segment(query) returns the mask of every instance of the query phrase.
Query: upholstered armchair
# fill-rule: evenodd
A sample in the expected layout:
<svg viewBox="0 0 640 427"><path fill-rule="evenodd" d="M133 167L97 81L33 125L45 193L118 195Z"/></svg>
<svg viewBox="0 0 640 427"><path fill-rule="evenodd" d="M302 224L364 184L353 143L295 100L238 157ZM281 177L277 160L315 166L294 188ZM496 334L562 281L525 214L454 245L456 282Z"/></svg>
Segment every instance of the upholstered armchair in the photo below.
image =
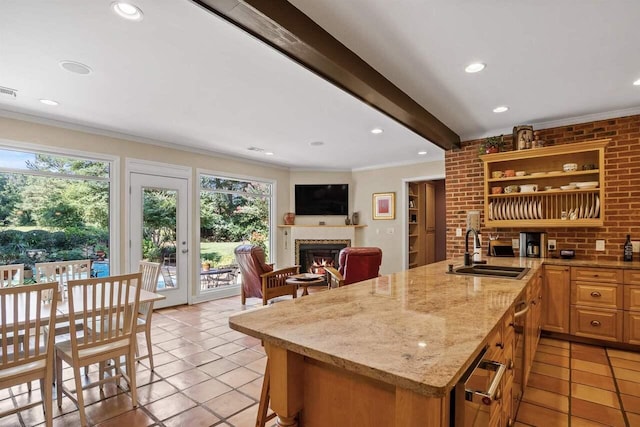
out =
<svg viewBox="0 0 640 427"><path fill-rule="evenodd" d="M236 261L239 267L242 277L241 303L244 305L247 297L253 297L262 298L264 306L267 304L268 300L279 296L290 295L295 299L297 295L297 285L287 284L286 279L299 273L299 266L295 266L276 270L269 264L265 264L265 254L261 247L253 245L241 245L234 249Z"/></svg>
<svg viewBox="0 0 640 427"><path fill-rule="evenodd" d="M379 274L379 269L382 259L382 252L380 248L374 247L348 247L341 250L339 254L339 266L337 270L331 267L326 267L327 275L327 279L329 287L340 287L346 285L377 277Z"/></svg>

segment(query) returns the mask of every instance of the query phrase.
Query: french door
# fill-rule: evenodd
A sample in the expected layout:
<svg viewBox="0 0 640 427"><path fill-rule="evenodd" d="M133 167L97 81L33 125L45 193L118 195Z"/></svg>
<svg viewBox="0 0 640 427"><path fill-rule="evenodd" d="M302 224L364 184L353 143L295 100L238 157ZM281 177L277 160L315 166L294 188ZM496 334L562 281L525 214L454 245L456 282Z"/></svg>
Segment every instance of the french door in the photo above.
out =
<svg viewBox="0 0 640 427"><path fill-rule="evenodd" d="M155 308L179 305L188 303L189 290L188 286L189 280L188 189L188 179L132 172L129 176L130 180L130 224L129 271L138 271L138 260L146 259L161 262L161 271L158 281L157 292L165 295L166 299L155 303Z"/></svg>

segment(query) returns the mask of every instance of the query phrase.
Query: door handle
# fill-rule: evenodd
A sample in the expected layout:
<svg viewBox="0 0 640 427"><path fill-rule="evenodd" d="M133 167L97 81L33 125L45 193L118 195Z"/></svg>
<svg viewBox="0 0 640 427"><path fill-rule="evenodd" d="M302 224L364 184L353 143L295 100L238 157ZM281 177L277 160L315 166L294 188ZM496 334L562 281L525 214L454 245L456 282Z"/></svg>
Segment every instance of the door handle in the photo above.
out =
<svg viewBox="0 0 640 427"><path fill-rule="evenodd" d="M185 254L188 253L188 249L183 249L182 248L181 253Z"/></svg>

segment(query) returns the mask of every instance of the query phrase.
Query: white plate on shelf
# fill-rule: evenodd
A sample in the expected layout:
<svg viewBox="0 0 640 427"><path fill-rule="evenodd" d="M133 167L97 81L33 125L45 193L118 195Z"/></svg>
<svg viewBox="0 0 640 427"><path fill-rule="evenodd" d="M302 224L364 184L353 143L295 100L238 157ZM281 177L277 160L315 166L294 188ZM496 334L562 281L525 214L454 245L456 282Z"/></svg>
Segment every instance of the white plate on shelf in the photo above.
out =
<svg viewBox="0 0 640 427"><path fill-rule="evenodd" d="M501 201L497 201L494 210L494 216L495 220L500 220L501 218L500 213Z"/></svg>
<svg viewBox="0 0 640 427"><path fill-rule="evenodd" d="M530 201L528 204L528 206L529 212L528 210L529 215L529 219L537 219L535 218L534 209L534 201Z"/></svg>
<svg viewBox="0 0 640 427"><path fill-rule="evenodd" d="M536 205L537 207L537 211L538 219L543 219L542 214L542 212L541 201L537 201Z"/></svg>
<svg viewBox="0 0 640 427"><path fill-rule="evenodd" d="M596 203L595 207L594 218L598 218L599 213L600 201L599 203L599 198L596 194Z"/></svg>
<svg viewBox="0 0 640 427"><path fill-rule="evenodd" d="M493 211L492 213L493 206L493 202L490 202L489 205L488 210L488 214L489 220L493 220Z"/></svg>
<svg viewBox="0 0 640 427"><path fill-rule="evenodd" d="M523 219L530 219L528 212L529 208L529 203L528 201L524 201L523 204Z"/></svg>

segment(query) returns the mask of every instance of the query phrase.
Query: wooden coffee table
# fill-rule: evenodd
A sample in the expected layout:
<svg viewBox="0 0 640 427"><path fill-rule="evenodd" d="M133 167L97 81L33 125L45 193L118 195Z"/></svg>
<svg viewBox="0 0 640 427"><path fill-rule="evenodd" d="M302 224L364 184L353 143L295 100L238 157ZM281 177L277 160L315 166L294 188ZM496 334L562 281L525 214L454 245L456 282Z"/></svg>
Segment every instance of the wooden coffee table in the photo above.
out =
<svg viewBox="0 0 640 427"><path fill-rule="evenodd" d="M293 284L304 289L302 295L303 296L309 295L308 290L308 286L321 286L326 285L325 275L315 274L311 274L301 274L293 276L285 280L287 284Z"/></svg>

